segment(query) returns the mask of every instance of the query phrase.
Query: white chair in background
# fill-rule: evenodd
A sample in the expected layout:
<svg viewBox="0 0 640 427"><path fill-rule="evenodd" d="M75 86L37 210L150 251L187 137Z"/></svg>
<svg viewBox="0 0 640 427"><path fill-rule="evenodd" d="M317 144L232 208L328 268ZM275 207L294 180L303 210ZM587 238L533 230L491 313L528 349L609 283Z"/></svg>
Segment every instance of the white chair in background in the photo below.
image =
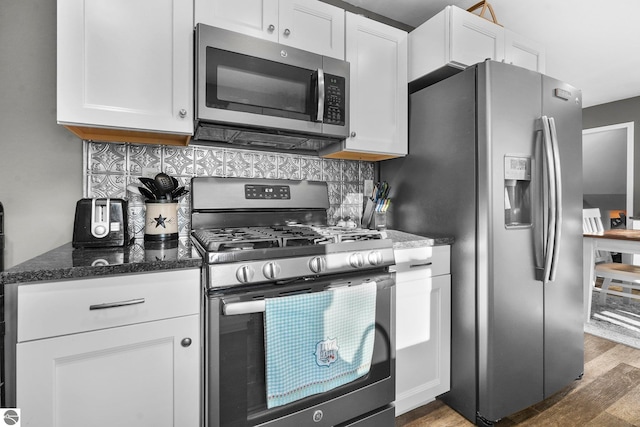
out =
<svg viewBox="0 0 640 427"><path fill-rule="evenodd" d="M601 217L600 208L592 208L588 209L583 209L583 234L600 234L604 232L604 228ZM609 263L613 262L610 251L595 250L595 261L597 265L604 262Z"/></svg>
<svg viewBox="0 0 640 427"><path fill-rule="evenodd" d="M607 251L596 250L594 267L595 277L599 277L603 278L601 288L596 288L594 282L594 289L601 292L601 301L605 303L607 294L619 295L625 298L625 302L629 302L629 298L640 299L640 296L632 294L632 289L636 289L640 290L640 266L620 263L612 262L611 254ZM604 230L598 207L591 209L583 209L583 234L602 234ZM619 281L624 292L614 291L609 288L613 280Z"/></svg>

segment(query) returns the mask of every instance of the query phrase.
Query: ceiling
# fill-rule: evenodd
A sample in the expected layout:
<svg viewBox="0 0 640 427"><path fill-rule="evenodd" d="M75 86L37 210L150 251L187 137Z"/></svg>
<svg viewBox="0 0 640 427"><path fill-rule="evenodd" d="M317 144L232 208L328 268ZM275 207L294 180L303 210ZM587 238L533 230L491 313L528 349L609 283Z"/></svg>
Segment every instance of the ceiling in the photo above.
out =
<svg viewBox="0 0 640 427"><path fill-rule="evenodd" d="M640 0L615 0L608 2L592 0L490 0L498 22L503 26L544 45L546 49L546 74L575 86L583 90L583 105L587 107L633 97L640 96L640 26L637 21L640 16ZM479 0L343 0L348 3L413 27L418 26L450 4L467 10Z"/></svg>

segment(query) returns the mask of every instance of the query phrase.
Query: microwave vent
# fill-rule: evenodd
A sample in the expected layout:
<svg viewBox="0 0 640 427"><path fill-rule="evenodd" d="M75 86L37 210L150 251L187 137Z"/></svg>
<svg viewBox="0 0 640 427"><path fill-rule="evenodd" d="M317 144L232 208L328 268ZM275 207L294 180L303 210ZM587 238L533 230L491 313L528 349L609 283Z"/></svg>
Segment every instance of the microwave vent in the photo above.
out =
<svg viewBox="0 0 640 427"><path fill-rule="evenodd" d="M233 129L210 126L199 126L196 130L194 138L198 140L215 141L224 142L228 142L234 138L240 131Z"/></svg>
<svg viewBox="0 0 640 427"><path fill-rule="evenodd" d="M309 154L316 154L324 148L339 141L338 139L324 138L313 138L309 136L263 130L249 129L241 129L207 123L200 123L196 128L194 137L192 144L206 144L207 142L220 143L226 143L247 148L258 148L266 150L283 151L297 151Z"/></svg>

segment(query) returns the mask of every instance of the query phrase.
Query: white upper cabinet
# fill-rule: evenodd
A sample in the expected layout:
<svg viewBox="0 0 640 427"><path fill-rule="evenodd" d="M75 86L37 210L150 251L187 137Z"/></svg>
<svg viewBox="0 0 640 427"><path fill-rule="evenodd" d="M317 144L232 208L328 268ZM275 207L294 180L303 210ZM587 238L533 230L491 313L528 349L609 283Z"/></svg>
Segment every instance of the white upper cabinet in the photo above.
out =
<svg viewBox="0 0 640 427"><path fill-rule="evenodd" d="M314 0L195 0L195 23L202 23L281 43L285 45L344 60L344 11L337 7Z"/></svg>
<svg viewBox="0 0 640 427"><path fill-rule="evenodd" d="M66 0L57 3L57 120L82 138L96 140L164 143L186 145L193 131L193 2L188 0Z"/></svg>
<svg viewBox="0 0 640 427"><path fill-rule="evenodd" d="M546 56L544 46L529 39L510 30L505 29L505 53L504 62L516 65L543 73L545 72L545 62Z"/></svg>
<svg viewBox="0 0 640 427"><path fill-rule="evenodd" d="M451 13L449 17L449 26L448 61L452 65L462 68L483 61L488 58L500 61L504 58L504 28L476 15L456 7L451 7Z"/></svg>
<svg viewBox="0 0 640 427"><path fill-rule="evenodd" d="M346 12L346 59L350 64L350 138L320 154L324 157L374 161L403 156L407 155L408 127L407 46L407 32L398 29L350 12Z"/></svg>
<svg viewBox="0 0 640 427"><path fill-rule="evenodd" d="M461 69L488 59L507 62L543 73L545 70L544 49L540 44L527 39L505 28L479 16L454 6L447 6L445 9L414 30L409 35L409 82L413 81L446 66Z"/></svg>

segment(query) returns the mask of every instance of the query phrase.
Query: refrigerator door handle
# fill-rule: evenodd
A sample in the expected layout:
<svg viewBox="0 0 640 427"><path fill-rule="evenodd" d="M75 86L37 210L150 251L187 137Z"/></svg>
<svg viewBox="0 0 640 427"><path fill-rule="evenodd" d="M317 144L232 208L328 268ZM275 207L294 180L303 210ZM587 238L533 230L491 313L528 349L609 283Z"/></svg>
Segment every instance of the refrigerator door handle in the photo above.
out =
<svg viewBox="0 0 640 427"><path fill-rule="evenodd" d="M548 200L549 206L548 223L546 236L546 241L544 253L544 270L542 279L543 284L547 284L551 279L552 263L554 251L556 224L556 188L555 165L549 120L547 116L542 116L543 146L545 157L545 162L548 178Z"/></svg>
<svg viewBox="0 0 640 427"><path fill-rule="evenodd" d="M549 116L549 121L554 160L555 188L556 205L555 214L555 239L549 280L554 281L555 279L559 256L562 233L563 213L563 199L562 188L561 167L557 131L554 118Z"/></svg>

